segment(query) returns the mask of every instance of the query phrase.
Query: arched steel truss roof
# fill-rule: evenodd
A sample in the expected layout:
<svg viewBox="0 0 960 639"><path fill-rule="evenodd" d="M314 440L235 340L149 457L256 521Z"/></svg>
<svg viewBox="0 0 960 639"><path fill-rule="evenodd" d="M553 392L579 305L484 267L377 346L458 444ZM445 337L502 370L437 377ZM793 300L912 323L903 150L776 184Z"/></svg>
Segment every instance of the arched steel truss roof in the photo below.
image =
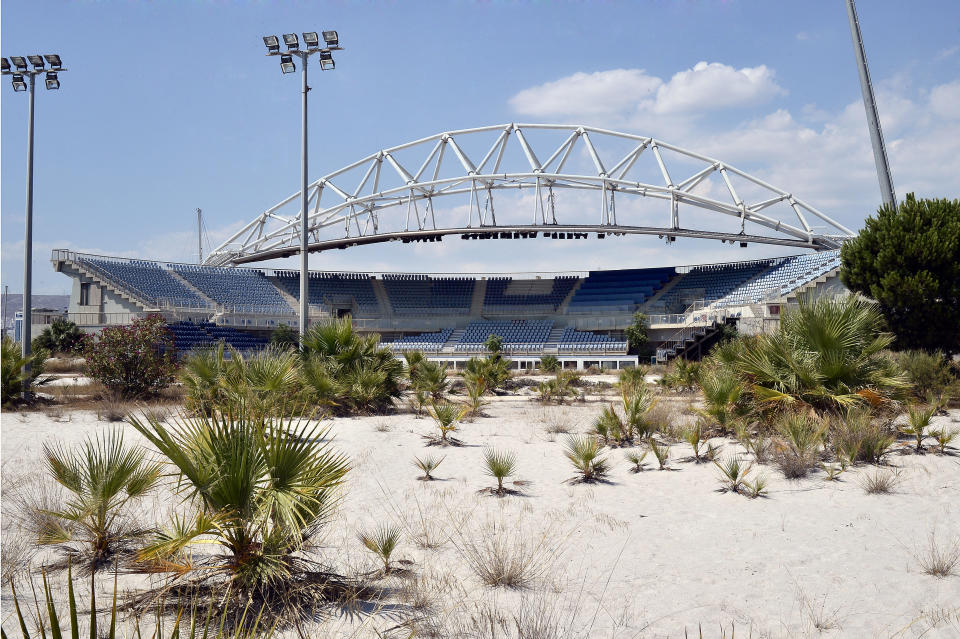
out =
<svg viewBox="0 0 960 639"><path fill-rule="evenodd" d="M723 162L652 138L577 125L507 124L441 133L373 154L313 182L308 188L309 250L317 251L392 240L430 240L457 233L469 237L532 237L534 233L648 234L667 238L692 237L821 249L834 249L854 233L787 190L780 189ZM204 263L212 265L236 264L289 256L299 252L299 191L258 216L209 255ZM580 203L572 214L558 215L555 194L567 189L597 193L594 211ZM509 191L533 195L520 206L516 202L494 211L493 193ZM663 201L664 205L652 215L623 204L624 197ZM435 209L434 201L442 198L453 207Z"/></svg>

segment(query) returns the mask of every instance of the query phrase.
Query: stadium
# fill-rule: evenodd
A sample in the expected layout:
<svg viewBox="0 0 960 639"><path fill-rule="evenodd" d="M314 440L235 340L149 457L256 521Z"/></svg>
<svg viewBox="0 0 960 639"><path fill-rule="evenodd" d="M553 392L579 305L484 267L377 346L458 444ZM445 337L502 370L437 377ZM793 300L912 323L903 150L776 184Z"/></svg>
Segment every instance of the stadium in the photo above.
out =
<svg viewBox="0 0 960 639"><path fill-rule="evenodd" d="M454 368L479 352L490 335L499 335L515 369L536 368L544 355L556 356L564 367L618 369L638 365L638 355L629 354L624 332L638 312L646 315L656 363L676 357L698 358L728 323L747 335L771 330L783 309L803 295L813 297L840 290L838 246L853 233L797 196L722 162L653 138L581 126L508 124L442 133L375 153L310 183L307 202L308 250L315 253L383 242L510 241L521 251L532 242L637 242L632 236L655 236L668 244L690 238L728 243L745 254L758 244L809 250L804 254L681 266L626 265L624 269L522 273L309 272L308 289L309 323L350 316L357 331L376 334L397 354L416 349ZM263 348L277 326L297 326L300 300L300 271L288 268L247 266L297 255L303 214L296 193L255 218L199 264L148 261L53 250L53 268L72 279L69 318L89 332L156 312L166 317L180 352L207 347L221 340L243 352Z"/></svg>

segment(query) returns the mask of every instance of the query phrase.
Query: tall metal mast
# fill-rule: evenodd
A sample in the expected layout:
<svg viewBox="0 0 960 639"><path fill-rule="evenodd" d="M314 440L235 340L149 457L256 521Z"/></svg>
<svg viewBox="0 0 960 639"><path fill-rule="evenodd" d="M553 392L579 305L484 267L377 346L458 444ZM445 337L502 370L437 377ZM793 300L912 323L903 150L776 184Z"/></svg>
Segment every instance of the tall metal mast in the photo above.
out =
<svg viewBox="0 0 960 639"><path fill-rule="evenodd" d="M891 172L883 138L871 80L867 64L864 46L854 0L847 0L847 10L858 68L863 98L881 192L884 204L889 205L896 208L896 200Z"/></svg>
<svg viewBox="0 0 960 639"><path fill-rule="evenodd" d="M200 208L196 208L197 218L198 246L198 264L202 264L203 260L202 253L202 212Z"/></svg>

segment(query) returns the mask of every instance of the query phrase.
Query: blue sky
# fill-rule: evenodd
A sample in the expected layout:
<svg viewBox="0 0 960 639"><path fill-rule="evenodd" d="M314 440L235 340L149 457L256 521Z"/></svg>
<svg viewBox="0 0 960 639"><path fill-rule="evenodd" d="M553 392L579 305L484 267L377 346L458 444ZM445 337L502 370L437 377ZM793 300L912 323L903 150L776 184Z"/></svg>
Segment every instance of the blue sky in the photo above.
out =
<svg viewBox="0 0 960 639"><path fill-rule="evenodd" d="M36 293L61 293L70 282L49 267L50 248L183 261L195 258L194 208L202 207L213 245L299 187L299 76L281 76L276 60L263 57L262 34L337 28L343 45L335 72L311 75L311 177L315 179L378 150L446 130L517 121L577 123L654 136L721 159L796 193L853 229L880 203L844 5L840 0L775 1L531 2L58 2L7 0L0 5L0 44L4 56L58 51L68 68L58 93L38 89L34 236ZM858 8L899 196L913 189L921 196L956 197L960 191L960 4L954 0L916 2L861 0ZM690 241L667 247L654 238L636 237L609 246L583 241L558 253L545 245L520 255L510 243L473 243L451 240L435 245L383 245L311 256L314 269L473 271L590 269L751 258L778 252L761 246L746 252ZM16 292L22 289L26 100L5 82L0 91L2 110L2 282Z"/></svg>

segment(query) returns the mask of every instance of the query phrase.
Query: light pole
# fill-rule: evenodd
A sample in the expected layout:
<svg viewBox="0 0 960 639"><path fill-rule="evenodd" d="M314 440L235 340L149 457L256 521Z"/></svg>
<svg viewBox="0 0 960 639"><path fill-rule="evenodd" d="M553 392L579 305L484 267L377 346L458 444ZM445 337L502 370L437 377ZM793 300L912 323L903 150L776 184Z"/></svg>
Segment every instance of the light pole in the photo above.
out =
<svg viewBox="0 0 960 639"><path fill-rule="evenodd" d="M60 88L58 73L63 71L61 57L56 54L21 56L2 57L0 73L12 76L12 85L15 92L26 91L29 87L28 102L28 132L26 210L24 260L23 317L21 338L23 359L28 360L23 371L29 376L31 348L32 300L32 229L33 183L34 129L34 112L35 80L37 75L45 75L45 85L48 90L55 90ZM45 60L50 66L50 70L45 70ZM11 69L11 61L16 69ZM32 69L28 68L28 60Z"/></svg>
<svg viewBox="0 0 960 639"><path fill-rule="evenodd" d="M301 348L308 326L308 215L307 211L308 153L308 93L310 89L307 78L308 60L311 55L319 55L321 70L331 70L335 68L332 52L340 49L337 31L322 31L325 46L320 48L320 39L317 32L302 32L305 49L300 48L298 37L295 33L282 34L283 40L288 50L281 53L279 38L274 35L264 36L263 40L268 52L267 56L280 56L282 74L295 73L296 67L292 57L299 57L301 61L302 89L301 194L301 233L300 306L299 329Z"/></svg>

